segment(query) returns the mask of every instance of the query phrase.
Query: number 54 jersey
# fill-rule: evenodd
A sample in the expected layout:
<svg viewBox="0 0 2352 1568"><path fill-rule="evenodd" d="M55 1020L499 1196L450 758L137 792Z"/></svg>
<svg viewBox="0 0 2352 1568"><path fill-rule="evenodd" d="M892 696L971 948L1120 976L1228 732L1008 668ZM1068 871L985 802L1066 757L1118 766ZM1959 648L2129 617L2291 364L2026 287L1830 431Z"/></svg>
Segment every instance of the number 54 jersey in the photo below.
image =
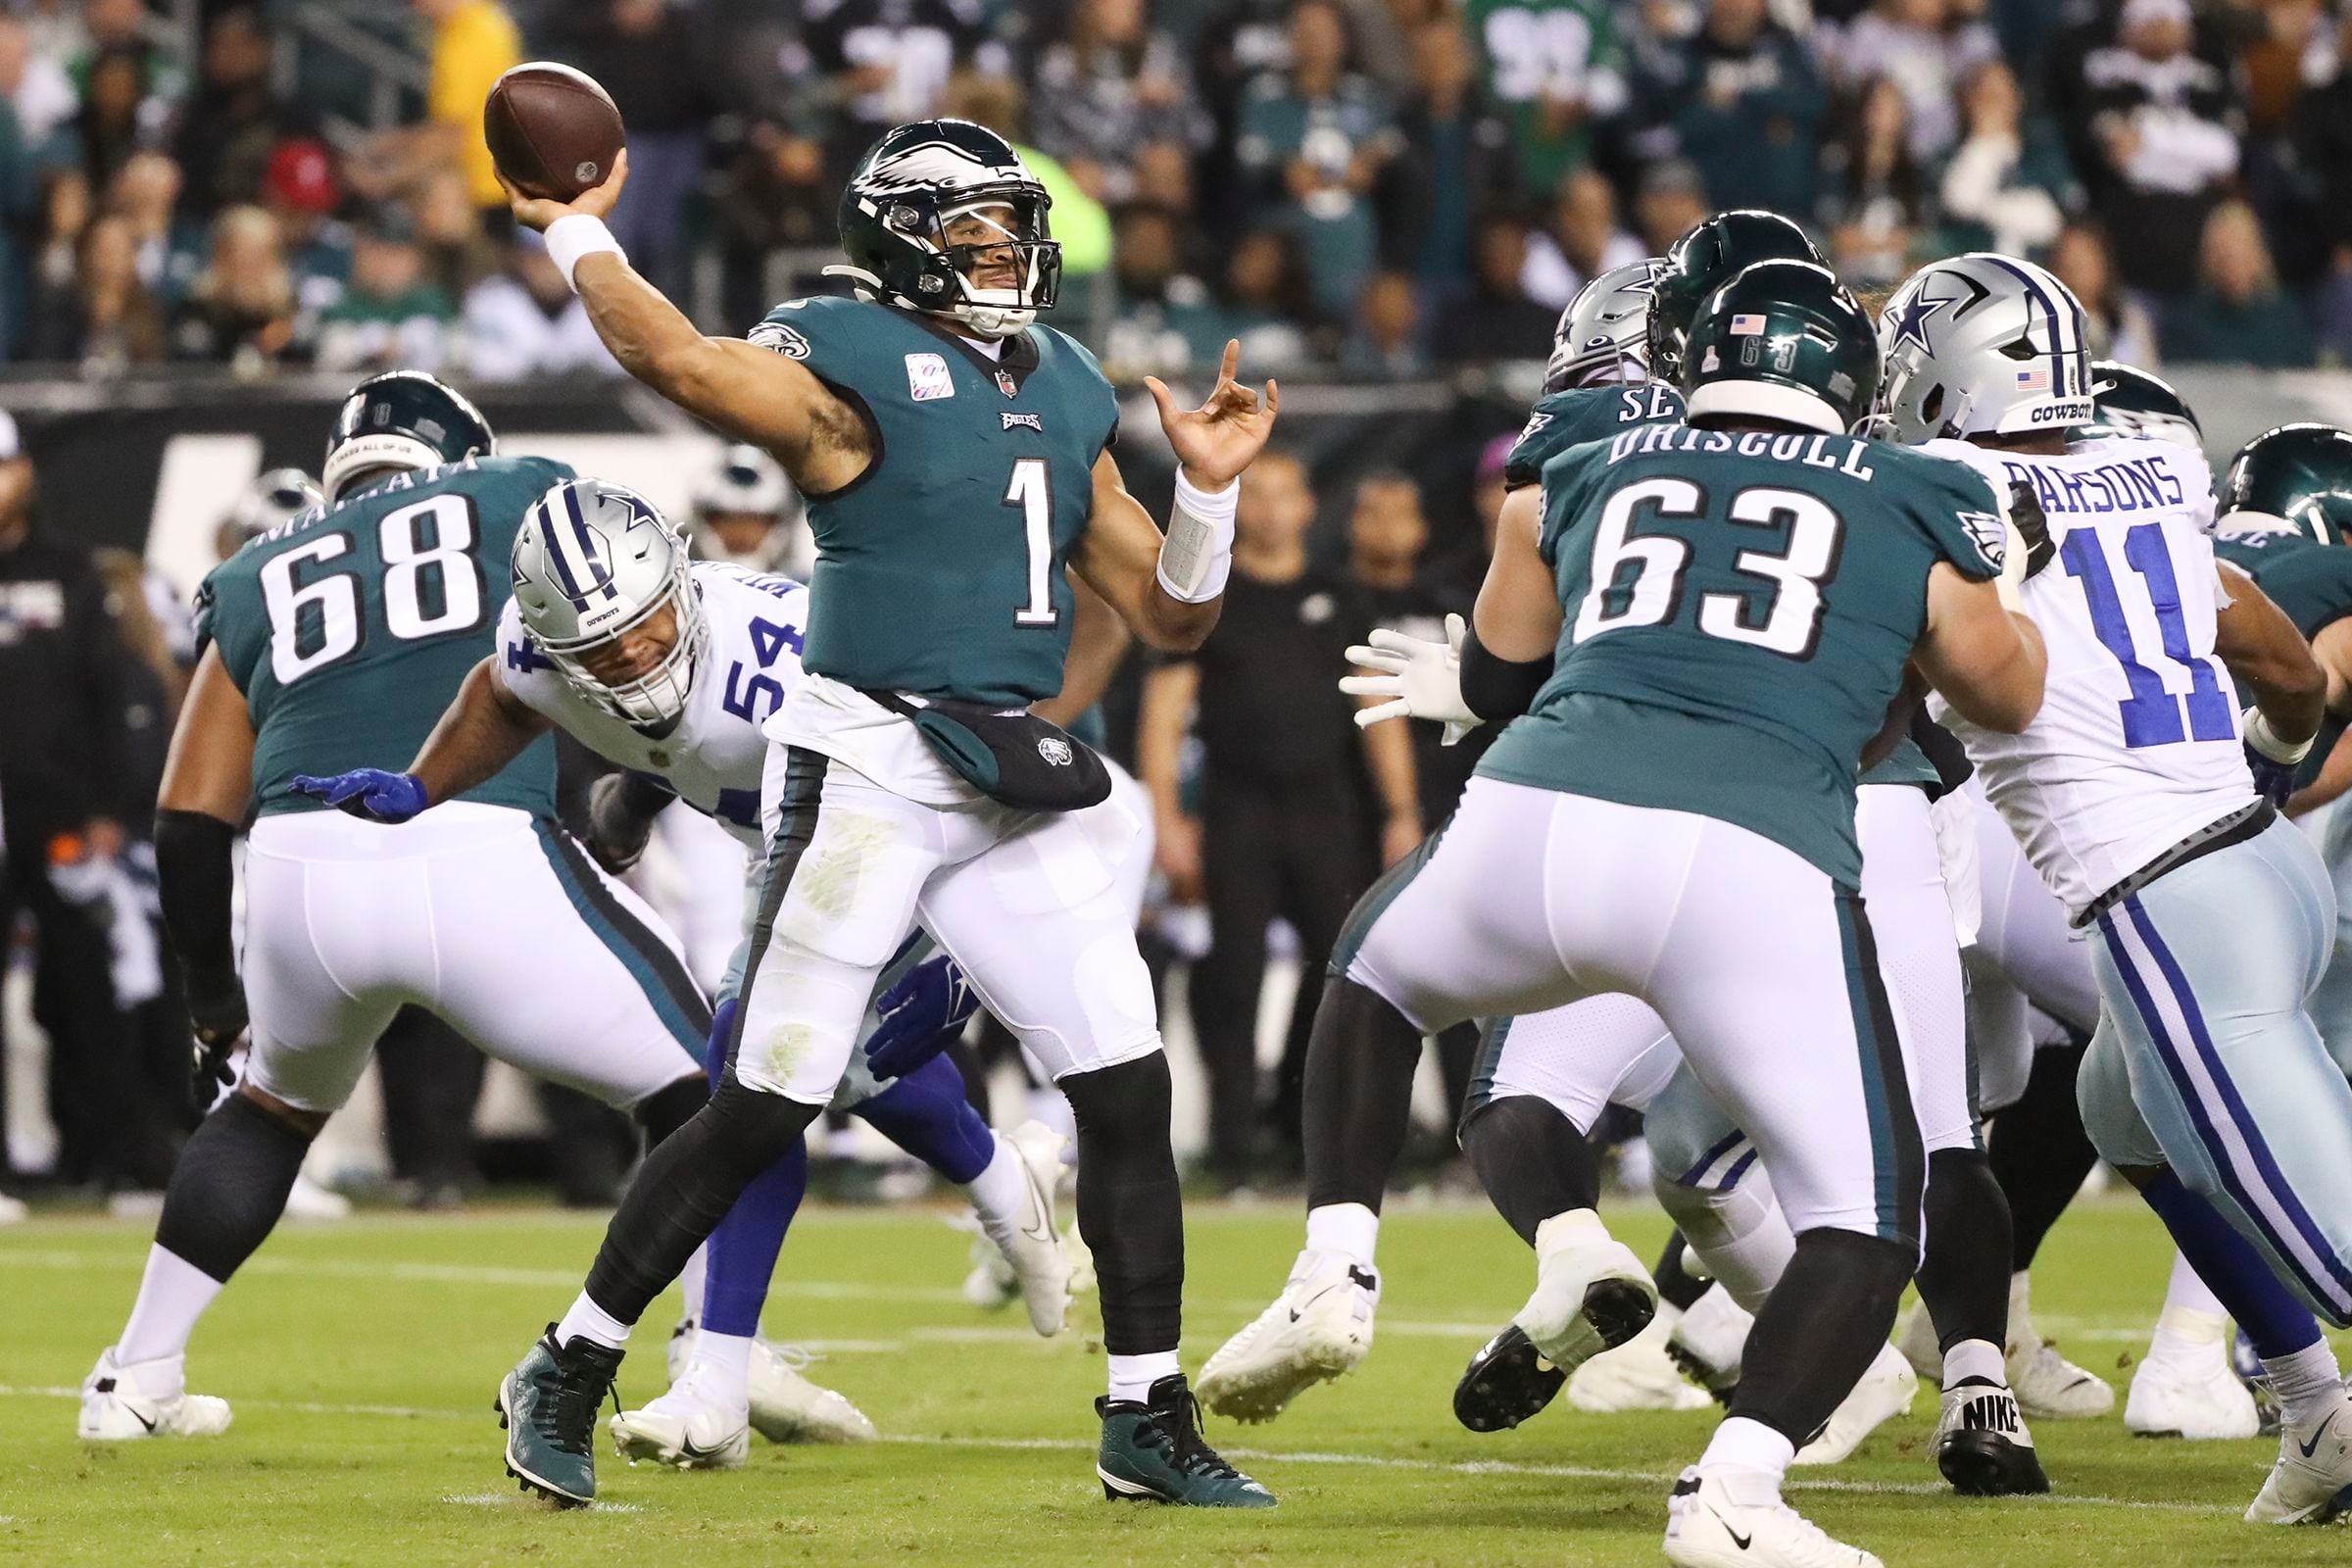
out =
<svg viewBox="0 0 2352 1568"><path fill-rule="evenodd" d="M536 458L487 457L394 475L310 510L254 540L208 575L197 596L198 636L218 645L227 672L245 698L257 735L252 772L260 815L324 809L316 800L287 793L292 776L330 774L363 767L402 770L413 760L481 655L483 635L510 601L512 542L531 502L574 473L564 465ZM543 738L495 777L461 799L554 816L554 743Z"/></svg>
<svg viewBox="0 0 2352 1568"><path fill-rule="evenodd" d="M717 820L750 851L761 851L760 804L762 773L768 748L760 727L801 677L808 593L799 582L715 562L695 561L688 571L700 600L709 642L697 658L684 711L674 726L659 734L647 733L589 701L541 654L522 625L518 606L510 600L500 618L494 657L496 676L518 699L611 761L666 779L688 805Z"/></svg>
<svg viewBox="0 0 2352 1568"><path fill-rule="evenodd" d="M2040 628L2049 657L2044 701L2035 720L2020 735L1997 734L1946 715L1983 776L1987 793L2039 873L2076 916L2112 887L2195 832L2255 800L2240 745L2238 700L2231 678L2214 652L2222 592L2208 531L2215 512L2209 471L2201 454L2166 441L2120 439L2082 443L2063 455L2033 456L1941 439L1921 449L1972 466L2005 491L2022 485L2041 507L2057 556L2021 588L2023 607Z"/></svg>

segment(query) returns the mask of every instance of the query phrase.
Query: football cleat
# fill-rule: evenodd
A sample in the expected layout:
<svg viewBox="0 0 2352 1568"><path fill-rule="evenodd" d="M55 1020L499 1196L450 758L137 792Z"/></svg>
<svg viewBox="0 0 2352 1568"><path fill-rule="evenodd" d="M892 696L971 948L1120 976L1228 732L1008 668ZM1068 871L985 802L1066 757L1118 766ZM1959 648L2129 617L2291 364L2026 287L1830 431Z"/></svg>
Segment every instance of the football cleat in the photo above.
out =
<svg viewBox="0 0 2352 1568"><path fill-rule="evenodd" d="M506 1436L505 1468L527 1491L536 1492L562 1507L584 1506L594 1498L596 1489L592 1436L597 1413L612 1385L623 1352L578 1337L560 1347L555 1341L555 1323L503 1380L493 1402Z"/></svg>
<svg viewBox="0 0 2352 1568"><path fill-rule="evenodd" d="M21 1223L28 1218L29 1210L26 1204L5 1192L0 1192L0 1226L8 1226Z"/></svg>
<svg viewBox="0 0 2352 1568"><path fill-rule="evenodd" d="M1063 1166L1059 1155L1067 1140L1039 1121L1029 1121L1004 1137L1018 1155L1026 1180L1026 1191L1016 1224L1002 1242L1006 1260L1014 1273L1034 1330L1042 1337L1051 1337L1062 1330L1070 1307L1072 1266L1057 1230L1054 1194Z"/></svg>
<svg viewBox="0 0 2352 1568"><path fill-rule="evenodd" d="M2034 1419L2089 1419L2106 1415L2114 1408L2115 1391L2099 1377L2066 1359L2032 1324L2027 1272L2012 1275L2009 1331L2004 1350L2006 1374L2022 1414Z"/></svg>
<svg viewBox="0 0 2352 1568"><path fill-rule="evenodd" d="M1546 1407L1570 1376L1541 1352L1522 1329L1512 1323L1494 1337L1474 1355L1457 1384L1452 1404L1458 1421L1469 1431L1484 1433L1514 1428Z"/></svg>
<svg viewBox="0 0 2352 1568"><path fill-rule="evenodd" d="M2276 1437L2280 1429L2283 1413L2270 1371L2263 1363L2251 1341L2241 1328L2233 1334L2230 1353L2231 1369L2255 1403L2259 1421L2259 1435Z"/></svg>
<svg viewBox="0 0 2352 1568"><path fill-rule="evenodd" d="M1278 1299L1225 1343L1204 1366L1199 1393L1201 1401L1218 1414L1244 1422L1270 1421L1305 1389L1350 1372L1371 1348L1380 1285L1377 1273L1341 1255L1310 1250L1301 1251Z"/></svg>
<svg viewBox="0 0 2352 1568"><path fill-rule="evenodd" d="M754 1339L747 1366L746 1385L751 1428L776 1444L868 1442L879 1436L875 1427L846 1396L811 1382L799 1372L814 1358L798 1347L773 1345L762 1336ZM673 1331L667 1350L667 1370L673 1388L691 1375L697 1333L695 1319L682 1319ZM712 1396L724 1397L720 1390L711 1388Z"/></svg>
<svg viewBox="0 0 2352 1568"><path fill-rule="evenodd" d="M114 1442L165 1436L204 1437L224 1433L232 1422L231 1410L224 1398L184 1393L184 1354L122 1364L110 1346L81 1385L77 1434L82 1440Z"/></svg>
<svg viewBox="0 0 2352 1568"><path fill-rule="evenodd" d="M1536 1242L1539 1277L1536 1290L1511 1322L1562 1373L1571 1373L1600 1351L1635 1339L1656 1313L1656 1288L1637 1256L1605 1230L1596 1214L1588 1208L1550 1217L1538 1227Z"/></svg>
<svg viewBox="0 0 2352 1568"><path fill-rule="evenodd" d="M617 1453L632 1462L646 1460L680 1469L735 1469L748 1459L750 1433L748 1405L740 1389L728 1390L707 1361L691 1364L667 1392L638 1409L615 1414L609 1424Z"/></svg>
<svg viewBox="0 0 2352 1568"><path fill-rule="evenodd" d="M1754 1320L1719 1283L1712 1286L1683 1313L1671 1332L1665 1352L1685 1375L1722 1405L1729 1406L1738 1387L1746 1338Z"/></svg>
<svg viewBox="0 0 2352 1568"><path fill-rule="evenodd" d="M1597 1414L1641 1410L1685 1410L1704 1408L1712 1402L1709 1392L1692 1384L1667 1350L1671 1335L1682 1314L1663 1300L1651 1322L1632 1340L1588 1361L1567 1380L1566 1396L1573 1407Z"/></svg>
<svg viewBox="0 0 2352 1568"><path fill-rule="evenodd" d="M1812 1466L1837 1464L1849 1457L1868 1436L1886 1421L1910 1411L1917 1390L1917 1378L1904 1355L1891 1344L1883 1348L1817 1436L1797 1450L1791 1463Z"/></svg>
<svg viewBox="0 0 2352 1568"><path fill-rule="evenodd" d="M352 1212L352 1204L349 1199L315 1182L300 1173L289 1193L283 1213L286 1218L314 1222L330 1222L348 1218Z"/></svg>
<svg viewBox="0 0 2352 1568"><path fill-rule="evenodd" d="M1943 1390L1934 1448L1938 1470L1960 1495L1991 1496L2046 1494L2050 1490L2014 1393L1985 1379L1970 1377Z"/></svg>
<svg viewBox="0 0 2352 1568"><path fill-rule="evenodd" d="M2270 1524L2327 1524L2343 1515L2352 1504L2352 1396L2338 1396L2314 1420L2281 1429L2278 1457L2260 1493L2243 1515L2247 1522Z"/></svg>
<svg viewBox="0 0 2352 1568"><path fill-rule="evenodd" d="M1231 1466L1207 1445L1200 1431L1199 1404L1181 1374L1169 1374L1151 1385L1146 1401L1097 1399L1096 1410L1103 1423L1097 1469L1106 1498L1158 1501L1191 1506L1257 1508L1276 1506L1277 1500L1261 1484Z"/></svg>
<svg viewBox="0 0 2352 1568"><path fill-rule="evenodd" d="M2138 1437L2200 1440L2245 1439L2260 1436L2262 1423L2255 1397L2230 1364L2226 1341L2218 1336L2209 1344L2198 1344L2192 1352L2171 1348L2163 1356L2152 1354L2136 1366L2129 1387L2124 1417L2126 1428Z"/></svg>
<svg viewBox="0 0 2352 1568"><path fill-rule="evenodd" d="M1833 1539L1783 1501L1769 1476L1728 1469L1706 1473L1694 1468L1685 1470L1673 1489L1663 1546L1666 1559L1680 1568L1885 1568L1876 1555Z"/></svg>

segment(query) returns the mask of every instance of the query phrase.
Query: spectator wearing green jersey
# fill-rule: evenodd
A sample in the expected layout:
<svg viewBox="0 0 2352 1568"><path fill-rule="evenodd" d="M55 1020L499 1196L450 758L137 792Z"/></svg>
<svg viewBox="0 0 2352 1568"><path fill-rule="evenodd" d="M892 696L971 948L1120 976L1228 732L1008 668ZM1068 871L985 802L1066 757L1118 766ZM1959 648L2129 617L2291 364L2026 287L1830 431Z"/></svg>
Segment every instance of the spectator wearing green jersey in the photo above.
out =
<svg viewBox="0 0 2352 1568"><path fill-rule="evenodd" d="M1469 0L1465 14L1483 52L1488 95L1504 113L1512 126L1525 194L1541 202L1549 201L1564 177L1591 161L1595 126L1623 112L1630 98L1622 69L1622 50L1611 7L1602 0Z"/></svg>

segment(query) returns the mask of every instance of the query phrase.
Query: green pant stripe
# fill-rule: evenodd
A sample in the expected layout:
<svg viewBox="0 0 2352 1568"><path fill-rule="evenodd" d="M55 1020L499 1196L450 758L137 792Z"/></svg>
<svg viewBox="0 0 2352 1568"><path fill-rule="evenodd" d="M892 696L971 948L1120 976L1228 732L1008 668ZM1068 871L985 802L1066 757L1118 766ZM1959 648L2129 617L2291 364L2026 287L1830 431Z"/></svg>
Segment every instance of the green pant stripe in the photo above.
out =
<svg viewBox="0 0 2352 1568"><path fill-rule="evenodd" d="M789 750L775 831L769 839L761 873L759 902L738 993L739 1004L723 1050L730 1071L739 1050L753 987L772 934L773 925L802 858L813 837L828 762L826 756L795 747Z"/></svg>
<svg viewBox="0 0 2352 1568"><path fill-rule="evenodd" d="M1925 1175L1925 1154L1910 1093L1892 1009L1885 990L1875 940L1859 895L1839 887L1836 899L1848 1003L1853 1022L1873 1155L1878 1233L1883 1239L1918 1245Z"/></svg>
<svg viewBox="0 0 2352 1568"><path fill-rule="evenodd" d="M1450 820L1449 816L1404 858L1382 874L1358 900L1342 927L1329 962L1329 973L1344 977L1372 927L1433 856Z"/></svg>
<svg viewBox="0 0 2352 1568"><path fill-rule="evenodd" d="M1482 1029L1474 1070L1461 1111L1463 1117L1487 1103L1492 1097L1494 1075L1508 1036L1515 1020L1511 1015L1489 1019Z"/></svg>
<svg viewBox="0 0 2352 1568"><path fill-rule="evenodd" d="M710 1004L669 946L611 891L578 845L557 825L545 819L535 819L534 828L551 868L580 919L626 967L663 1024L697 1061L702 1059L711 1025Z"/></svg>

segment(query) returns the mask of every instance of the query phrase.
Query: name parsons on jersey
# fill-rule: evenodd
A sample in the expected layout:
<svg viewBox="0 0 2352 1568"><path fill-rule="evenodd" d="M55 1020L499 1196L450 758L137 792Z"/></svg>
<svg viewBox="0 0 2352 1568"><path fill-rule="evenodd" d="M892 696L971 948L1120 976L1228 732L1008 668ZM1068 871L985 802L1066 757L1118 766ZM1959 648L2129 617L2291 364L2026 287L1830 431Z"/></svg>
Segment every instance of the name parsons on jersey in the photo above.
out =
<svg viewBox="0 0 2352 1568"><path fill-rule="evenodd" d="M1859 438L1819 434L1701 430L1690 426L1671 423L1650 425L1617 434L1611 439L1608 463L1613 465L1630 456L1661 452L1703 452L1781 461L1841 471L1863 482L1873 479L1875 470L1860 461L1871 443Z"/></svg>
<svg viewBox="0 0 2352 1568"><path fill-rule="evenodd" d="M2154 457L2140 457L2078 470L2003 460L2002 466L2008 478L2033 490L2045 514L2067 513L2097 514L2180 507L2186 502L2180 478Z"/></svg>

